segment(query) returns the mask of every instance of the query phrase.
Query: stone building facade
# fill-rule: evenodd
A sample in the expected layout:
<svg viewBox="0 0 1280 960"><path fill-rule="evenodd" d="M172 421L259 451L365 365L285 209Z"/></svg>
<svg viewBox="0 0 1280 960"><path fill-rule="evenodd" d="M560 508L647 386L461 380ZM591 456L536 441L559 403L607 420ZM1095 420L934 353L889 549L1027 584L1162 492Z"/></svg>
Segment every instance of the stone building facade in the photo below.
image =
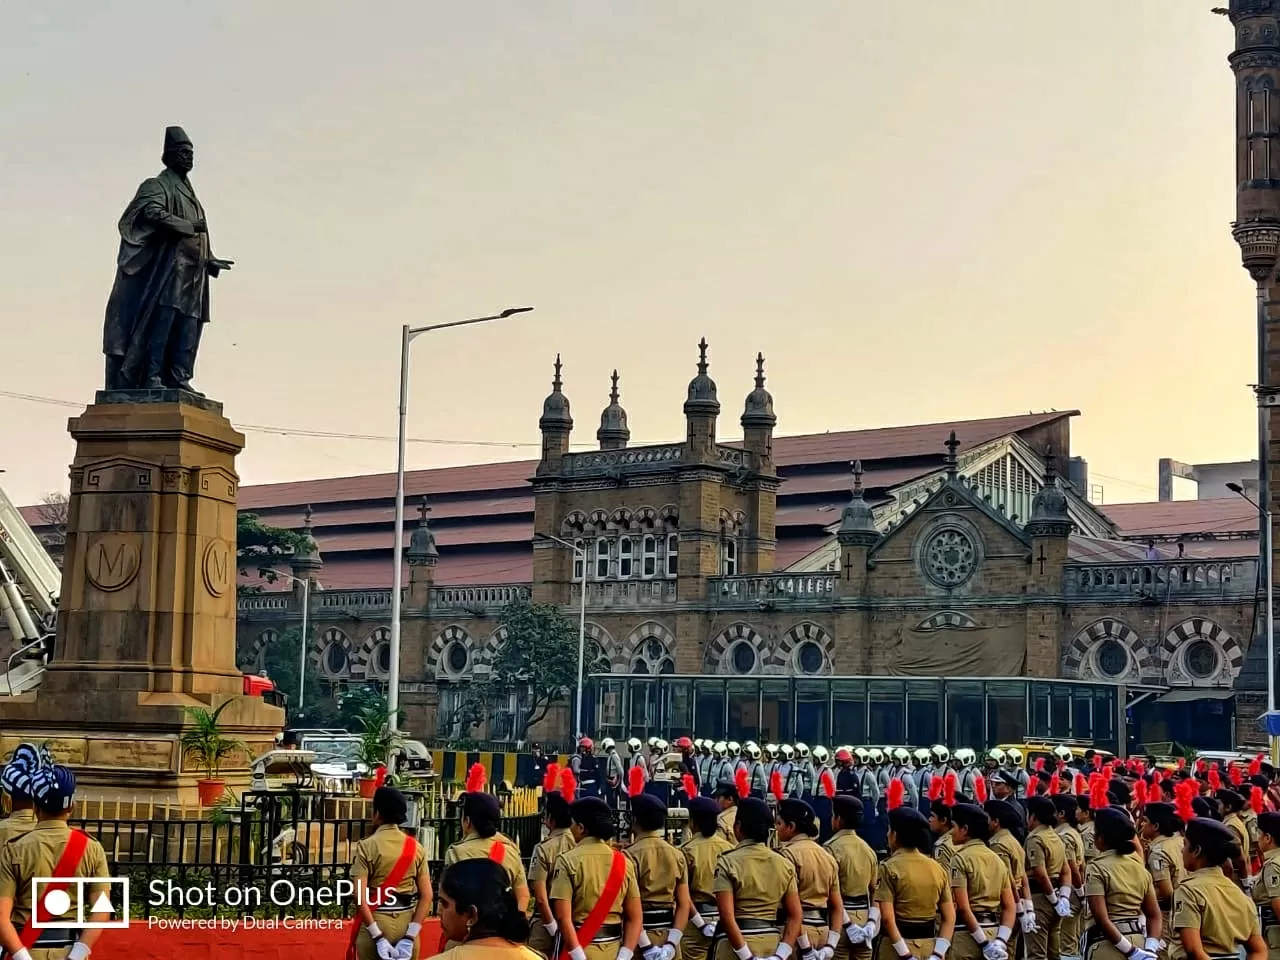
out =
<svg viewBox="0 0 1280 960"><path fill-rule="evenodd" d="M540 418L541 454L529 480L533 495L532 582L441 586L434 582L440 554L425 504L409 545L400 670L401 696L412 732L429 737L459 735L448 720L468 682L484 673L501 639L500 607L517 596L557 605L574 619L586 589L586 635L609 663L609 677L595 677L587 705L593 731L733 735L736 690L755 691L758 731L822 742L842 730L841 684L862 682L870 700L893 677L911 713L911 690L925 679L987 682L986 704L1016 678L1031 723L1037 698L1088 696L1087 684L1104 687L1147 718L1141 740L1183 739L1198 725L1170 706L1151 709L1175 691L1200 691L1208 702L1229 702L1249 644L1257 594L1255 557L1151 557L1149 547L1106 539L1107 521L1057 473L1053 449L1069 449L1064 419L1015 438L1028 472L1025 519L983 493L982 470L954 433L936 436L940 467L872 503L863 489L861 465L851 464L842 511L832 516L828 539L783 570L777 562L779 477L774 458L776 417L761 358L740 415L741 442L719 442L721 407L704 340L684 404L686 437L668 444L632 447L616 379L591 451L571 451L574 424L557 357L555 377ZM312 596L312 666L332 681L387 680L389 590L320 591ZM300 590L241 600L240 642L248 657L299 617ZM515 692L476 734L502 739L521 705ZM567 713L557 710L531 734L549 740L569 735ZM799 704L819 681L835 691L815 713ZM1019 731L997 717L978 736L994 741ZM937 737L952 738L948 697L944 689ZM766 706L774 678L786 678L786 704ZM1059 736L1092 732L1077 724L1047 729ZM1232 740L1229 713L1214 738Z"/></svg>

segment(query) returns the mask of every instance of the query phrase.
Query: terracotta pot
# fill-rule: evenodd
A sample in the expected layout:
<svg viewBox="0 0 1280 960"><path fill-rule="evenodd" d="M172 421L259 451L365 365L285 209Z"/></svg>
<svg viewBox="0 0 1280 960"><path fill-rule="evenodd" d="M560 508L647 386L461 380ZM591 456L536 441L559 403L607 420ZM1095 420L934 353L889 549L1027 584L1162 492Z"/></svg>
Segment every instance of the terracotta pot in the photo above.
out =
<svg viewBox="0 0 1280 960"><path fill-rule="evenodd" d="M377 788L378 784L377 777L371 778L358 778L359 792L361 797L365 799L372 799Z"/></svg>
<svg viewBox="0 0 1280 960"><path fill-rule="evenodd" d="M199 779L197 783L200 804L205 807L213 807L226 791L225 781L221 779Z"/></svg>

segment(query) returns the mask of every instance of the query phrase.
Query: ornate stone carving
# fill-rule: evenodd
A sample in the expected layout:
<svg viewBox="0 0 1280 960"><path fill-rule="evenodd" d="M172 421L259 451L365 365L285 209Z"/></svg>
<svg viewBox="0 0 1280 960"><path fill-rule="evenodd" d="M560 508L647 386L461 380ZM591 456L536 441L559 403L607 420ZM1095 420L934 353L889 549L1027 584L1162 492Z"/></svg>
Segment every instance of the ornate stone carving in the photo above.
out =
<svg viewBox="0 0 1280 960"><path fill-rule="evenodd" d="M86 577L93 586L104 592L115 592L128 586L137 576L141 565L140 534L125 532L102 532L89 534L84 563Z"/></svg>
<svg viewBox="0 0 1280 960"><path fill-rule="evenodd" d="M207 546L204 552L202 563L202 573L204 584L210 595L216 598L222 598L231 587L234 578L235 564L229 547L222 540L213 540Z"/></svg>

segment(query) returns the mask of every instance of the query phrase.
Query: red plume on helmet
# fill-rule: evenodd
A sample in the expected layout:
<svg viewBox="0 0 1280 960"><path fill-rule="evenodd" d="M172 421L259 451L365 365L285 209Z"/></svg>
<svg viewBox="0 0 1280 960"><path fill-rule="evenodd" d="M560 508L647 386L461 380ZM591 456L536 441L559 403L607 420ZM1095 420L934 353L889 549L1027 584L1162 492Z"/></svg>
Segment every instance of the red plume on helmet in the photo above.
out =
<svg viewBox="0 0 1280 960"><path fill-rule="evenodd" d="M1178 756L1175 761L1177 770L1181 771L1185 769L1186 763L1186 757Z"/></svg>
<svg viewBox="0 0 1280 960"><path fill-rule="evenodd" d="M1219 771L1218 766L1215 762L1209 770L1208 781L1210 788L1215 792L1221 789L1222 783L1221 777Z"/></svg>
<svg viewBox="0 0 1280 960"><path fill-rule="evenodd" d="M1096 811L1108 805L1107 788L1107 779L1101 774L1096 773L1090 776L1089 786L1090 806L1092 810Z"/></svg>
<svg viewBox="0 0 1280 960"><path fill-rule="evenodd" d="M888 785L886 796L886 809L893 810L901 806L903 802L905 791L905 785L901 780L894 778Z"/></svg>
<svg viewBox="0 0 1280 960"><path fill-rule="evenodd" d="M1102 757L1098 754L1095 753L1092 759L1092 763L1095 770L1100 770L1102 766Z"/></svg>
<svg viewBox="0 0 1280 960"><path fill-rule="evenodd" d="M1141 758L1136 758L1135 763L1136 771L1138 776L1143 776L1146 772L1146 762Z"/></svg>
<svg viewBox="0 0 1280 960"><path fill-rule="evenodd" d="M1231 762L1228 767L1228 777L1232 785L1236 787L1240 786L1243 782L1244 777L1240 765Z"/></svg>
<svg viewBox="0 0 1280 960"><path fill-rule="evenodd" d="M987 799L987 785L984 777L978 776L974 782L974 787L975 799L979 805L984 804Z"/></svg>
<svg viewBox="0 0 1280 960"><path fill-rule="evenodd" d="M1197 775L1204 774L1207 768L1206 760L1202 757L1196 759L1194 766L1194 770Z"/></svg>
<svg viewBox="0 0 1280 960"><path fill-rule="evenodd" d="M562 796L566 801L571 803L575 800L577 787L576 777L571 768L564 768L561 773L560 782L560 792Z"/></svg>
<svg viewBox="0 0 1280 960"><path fill-rule="evenodd" d="M957 789L958 781L955 771L948 771L943 780L943 804L949 807L954 806Z"/></svg>
<svg viewBox="0 0 1280 960"><path fill-rule="evenodd" d="M698 794L697 784L692 774L686 773L682 777L682 787L686 797L691 799Z"/></svg>
<svg viewBox="0 0 1280 960"><path fill-rule="evenodd" d="M1249 799L1250 807L1256 815L1264 812L1265 808L1265 804L1264 793L1261 787L1254 785L1251 789Z"/></svg>
<svg viewBox="0 0 1280 960"><path fill-rule="evenodd" d="M835 779L830 770L823 770L819 780L822 791L828 799L832 799L835 795L836 787Z"/></svg>
<svg viewBox="0 0 1280 960"><path fill-rule="evenodd" d="M549 794L555 790L560 774L560 768L557 763L553 762L548 764L544 775L543 784L543 788L544 794Z"/></svg>
<svg viewBox="0 0 1280 960"><path fill-rule="evenodd" d="M1081 796L1085 794L1088 788L1086 779L1082 773L1077 772L1074 776L1072 786L1073 793L1077 796Z"/></svg>
<svg viewBox="0 0 1280 960"><path fill-rule="evenodd" d="M739 797L744 798L750 795L750 781L747 772L744 768L738 768L735 772L734 777L734 781Z"/></svg>
<svg viewBox="0 0 1280 960"><path fill-rule="evenodd" d="M942 795L944 783L943 778L939 776L935 776L931 778L928 792L928 798L931 803L935 803L939 801Z"/></svg>
<svg viewBox="0 0 1280 960"><path fill-rule="evenodd" d="M1133 784L1132 797L1134 804L1139 807L1145 806L1148 801L1148 790L1147 783L1143 780L1139 779Z"/></svg>
<svg viewBox="0 0 1280 960"><path fill-rule="evenodd" d="M1152 786L1158 786L1164 779L1164 775L1161 770L1153 768L1150 775Z"/></svg>
<svg viewBox="0 0 1280 960"><path fill-rule="evenodd" d="M1047 793L1052 796L1058 794L1061 789L1061 779L1059 774L1055 772L1051 776L1048 783Z"/></svg>
<svg viewBox="0 0 1280 960"><path fill-rule="evenodd" d="M643 769L638 766L632 766L628 772L628 795L634 797L644 792L645 782L645 775Z"/></svg>
<svg viewBox="0 0 1280 960"><path fill-rule="evenodd" d="M480 792L484 791L486 783L486 770L482 763L477 762L471 765L468 771L465 783L465 791L469 793Z"/></svg>
<svg viewBox="0 0 1280 960"><path fill-rule="evenodd" d="M1112 766L1108 765L1102 768L1101 773L1104 782L1109 783L1113 776L1114 771Z"/></svg>
<svg viewBox="0 0 1280 960"><path fill-rule="evenodd" d="M1260 753L1251 759L1248 765L1247 772L1250 777L1259 775L1261 771L1261 764L1265 755L1266 754Z"/></svg>
<svg viewBox="0 0 1280 960"><path fill-rule="evenodd" d="M1041 756L1035 759L1033 767L1034 771L1038 773L1044 770L1045 764L1045 758Z"/></svg>
<svg viewBox="0 0 1280 960"><path fill-rule="evenodd" d="M1191 779L1186 779L1177 783L1175 787L1175 808L1178 816L1185 822L1189 822L1195 815L1192 802L1198 791L1197 785Z"/></svg>
<svg viewBox="0 0 1280 960"><path fill-rule="evenodd" d="M776 800L781 801L785 798L782 775L779 770L774 770L770 777L769 788Z"/></svg>

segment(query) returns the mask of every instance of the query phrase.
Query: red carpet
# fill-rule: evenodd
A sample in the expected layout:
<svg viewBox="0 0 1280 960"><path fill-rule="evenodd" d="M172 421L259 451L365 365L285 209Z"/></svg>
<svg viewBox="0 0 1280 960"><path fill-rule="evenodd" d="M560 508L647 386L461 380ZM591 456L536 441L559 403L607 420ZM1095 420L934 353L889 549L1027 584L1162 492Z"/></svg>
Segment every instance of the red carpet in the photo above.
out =
<svg viewBox="0 0 1280 960"><path fill-rule="evenodd" d="M348 943L350 920L343 921L341 928L304 928L292 927L263 928L267 921L259 920L251 928L229 917L226 923L235 927L214 929L192 928L195 923L212 924L218 921L135 921L129 930L105 930L93 953L94 960L171 960L177 956L187 960L216 960L220 958L245 958L251 960L342 960ZM428 919L419 938L423 957L434 954L440 934L438 920ZM289 920L290 924L304 924L313 922ZM330 925L336 921L319 921ZM185 927L173 928L183 922Z"/></svg>

